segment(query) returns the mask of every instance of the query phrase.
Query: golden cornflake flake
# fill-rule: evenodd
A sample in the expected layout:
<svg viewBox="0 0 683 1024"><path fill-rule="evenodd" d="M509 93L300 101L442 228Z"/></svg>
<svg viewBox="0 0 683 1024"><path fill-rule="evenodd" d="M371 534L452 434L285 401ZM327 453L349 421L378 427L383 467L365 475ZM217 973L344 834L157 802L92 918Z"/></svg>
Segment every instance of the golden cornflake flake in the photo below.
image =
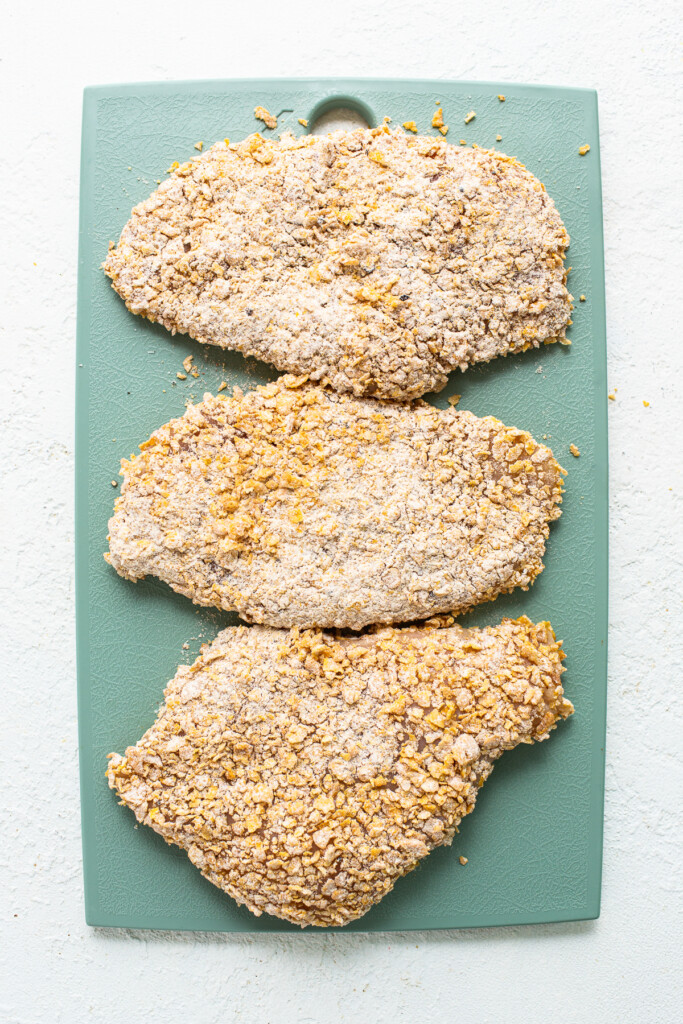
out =
<svg viewBox="0 0 683 1024"><path fill-rule="evenodd" d="M273 115L263 106L257 106L254 110L254 116L257 120L261 120L268 129L275 129L278 123L277 118Z"/></svg>

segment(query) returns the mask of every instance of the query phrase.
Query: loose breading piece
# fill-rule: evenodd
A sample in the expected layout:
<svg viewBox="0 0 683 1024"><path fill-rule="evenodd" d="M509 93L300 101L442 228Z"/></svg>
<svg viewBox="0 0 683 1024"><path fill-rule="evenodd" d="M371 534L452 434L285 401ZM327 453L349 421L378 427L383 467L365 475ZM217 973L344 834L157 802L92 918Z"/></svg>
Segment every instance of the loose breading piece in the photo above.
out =
<svg viewBox="0 0 683 1024"><path fill-rule="evenodd" d="M275 129L278 123L276 117L272 114L263 106L257 106L254 110L254 115L257 120L262 120L268 129Z"/></svg>
<svg viewBox="0 0 683 1024"><path fill-rule="evenodd" d="M480 419L467 411L439 410L421 401L410 406L344 396L287 375L272 384L232 397L204 395L204 401L157 430L141 447L141 455L122 462L123 485L109 527L109 561L121 575L134 580L151 573L197 603L237 610L244 620L278 626L361 627L368 624L408 621L447 611L458 612L520 586L526 589L540 571L549 522L559 517L563 471L548 448L492 417Z"/></svg>
<svg viewBox="0 0 683 1024"><path fill-rule="evenodd" d="M461 819L473 809L478 791L502 752L543 738L574 709L562 695L562 651L548 622L534 624L525 618L485 629L440 628L387 629L357 638L255 627L234 627L224 630L191 667L181 666L166 690L166 701L155 724L125 756L109 755L108 782L140 821L185 850L204 876L255 914L268 913L301 925L343 925L363 915L432 849L451 842Z"/></svg>
<svg viewBox="0 0 683 1024"><path fill-rule="evenodd" d="M131 311L207 343L236 350L274 364L278 369L328 380L336 390L396 399L412 398L443 387L451 370L564 338L572 310L563 258L570 239L544 186L514 158L482 149L464 151L432 137L413 136L383 127L277 141L254 135L237 144L218 143L179 169L137 208L102 266Z"/></svg>

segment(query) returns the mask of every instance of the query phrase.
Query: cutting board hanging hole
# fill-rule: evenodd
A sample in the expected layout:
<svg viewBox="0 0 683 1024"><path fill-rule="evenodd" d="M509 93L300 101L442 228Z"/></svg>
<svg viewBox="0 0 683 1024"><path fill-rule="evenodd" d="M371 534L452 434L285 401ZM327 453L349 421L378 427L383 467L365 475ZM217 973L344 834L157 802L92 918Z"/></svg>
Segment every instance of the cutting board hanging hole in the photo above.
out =
<svg viewBox="0 0 683 1024"><path fill-rule="evenodd" d="M308 133L316 135L324 135L337 130L354 130L360 128L374 127L376 123L376 118L373 112L366 104L348 97L334 97L322 101L315 106L308 118Z"/></svg>

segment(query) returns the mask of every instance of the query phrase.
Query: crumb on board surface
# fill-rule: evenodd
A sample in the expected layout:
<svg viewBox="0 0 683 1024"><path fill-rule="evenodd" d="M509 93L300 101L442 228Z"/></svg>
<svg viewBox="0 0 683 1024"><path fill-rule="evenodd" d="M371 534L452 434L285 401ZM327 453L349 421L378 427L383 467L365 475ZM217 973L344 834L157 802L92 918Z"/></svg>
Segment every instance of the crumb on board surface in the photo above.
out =
<svg viewBox="0 0 683 1024"><path fill-rule="evenodd" d="M616 401L616 396L615 392L611 392L609 393L608 394L608 399L611 401Z"/></svg>
<svg viewBox="0 0 683 1024"><path fill-rule="evenodd" d="M477 795L501 754L522 744L546 740L557 725L574 711L561 686L563 653L549 623L522 618L483 629L449 626L382 630L359 637L341 637L319 631L228 627L189 665L181 665L165 691L165 702L150 730L123 754L109 754L108 783L139 821L185 851L204 877L258 916L265 912L300 925L343 925L362 916L435 848L451 844L461 820L474 809Z"/></svg>
<svg viewBox="0 0 683 1024"><path fill-rule="evenodd" d="M580 298L580 302L584 302L586 301L586 297L585 294L581 294L579 298Z"/></svg>
<svg viewBox="0 0 683 1024"><path fill-rule="evenodd" d="M204 145L203 141L199 141L194 144L194 148L199 151L201 152L203 149L203 145Z"/></svg>
<svg viewBox="0 0 683 1024"><path fill-rule="evenodd" d="M646 400L643 400L643 405L644 407L648 407L650 406L650 402Z"/></svg>
<svg viewBox="0 0 683 1024"><path fill-rule="evenodd" d="M468 863L468 858L465 857L461 855L459 858L459 863L464 866Z"/></svg>
<svg viewBox="0 0 683 1024"><path fill-rule="evenodd" d="M591 148L589 144L585 144L581 146L580 146L578 151L580 156L584 156L589 152Z"/></svg>
<svg viewBox="0 0 683 1024"><path fill-rule="evenodd" d="M498 96L497 97L500 102L505 102L506 97L502 94L498 94Z"/></svg>
<svg viewBox="0 0 683 1024"><path fill-rule="evenodd" d="M476 111L472 110L467 113L463 121L467 124L471 122L476 116Z"/></svg>
<svg viewBox="0 0 683 1024"><path fill-rule="evenodd" d="M261 120L267 128L272 129L277 128L277 118L264 107L259 105L254 108L254 116L257 120Z"/></svg>
<svg viewBox="0 0 683 1024"><path fill-rule="evenodd" d="M418 130L417 125L415 121L404 121L402 127L406 130L416 134Z"/></svg>
<svg viewBox="0 0 683 1024"><path fill-rule="evenodd" d="M502 135L498 134L497 136L496 134L496 141L498 142L502 141Z"/></svg>
<svg viewBox="0 0 683 1024"><path fill-rule="evenodd" d="M432 127L439 129L444 126L443 111L442 107L438 107L438 108L434 113L432 120Z"/></svg>
<svg viewBox="0 0 683 1024"><path fill-rule="evenodd" d="M308 119L301 117L299 118L298 119L298 123L304 127L308 127Z"/></svg>
<svg viewBox="0 0 683 1024"><path fill-rule="evenodd" d="M574 443L570 444L569 449L571 453L574 457L578 457L580 456L580 452L578 448Z"/></svg>

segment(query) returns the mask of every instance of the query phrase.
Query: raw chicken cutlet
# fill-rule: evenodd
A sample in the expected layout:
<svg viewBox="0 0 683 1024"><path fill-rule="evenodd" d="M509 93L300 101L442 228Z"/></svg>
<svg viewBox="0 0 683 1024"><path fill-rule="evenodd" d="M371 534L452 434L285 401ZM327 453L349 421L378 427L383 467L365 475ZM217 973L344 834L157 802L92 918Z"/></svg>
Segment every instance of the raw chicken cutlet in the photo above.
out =
<svg viewBox="0 0 683 1024"><path fill-rule="evenodd" d="M110 754L108 782L139 820L185 851L204 876L255 914L267 913L301 925L343 925L363 915L433 848L450 843L462 818L473 810L478 791L502 753L520 744L546 739L559 720L573 713L560 685L563 654L549 624L522 619L481 630L458 627L387 629L357 638L342 638L323 633L239 627L225 629L191 667L181 666L166 690L166 702L152 728L123 756Z"/></svg>
<svg viewBox="0 0 683 1024"><path fill-rule="evenodd" d="M541 570L549 523L560 515L563 471L549 450L525 432L465 411L439 410L423 402L402 405L340 395L297 378L283 377L276 382L230 398L205 396L204 401L156 431L141 447L141 454L122 463L123 485L109 526L109 561L122 576L135 580L151 573L199 604L237 611L245 620L282 627L311 626L359 629L371 623L405 622L443 612L460 612L518 587L527 588Z"/></svg>
<svg viewBox="0 0 683 1024"><path fill-rule="evenodd" d="M136 206L103 267L131 311L198 340L260 358L287 372L304 373L341 391L394 399L413 398L444 386L450 370L563 339L572 312L563 259L570 240L556 208L540 182L518 160L490 150L457 148L433 137L410 137L385 127L266 142L258 133L232 146L222 141L175 170L148 199Z"/></svg>

